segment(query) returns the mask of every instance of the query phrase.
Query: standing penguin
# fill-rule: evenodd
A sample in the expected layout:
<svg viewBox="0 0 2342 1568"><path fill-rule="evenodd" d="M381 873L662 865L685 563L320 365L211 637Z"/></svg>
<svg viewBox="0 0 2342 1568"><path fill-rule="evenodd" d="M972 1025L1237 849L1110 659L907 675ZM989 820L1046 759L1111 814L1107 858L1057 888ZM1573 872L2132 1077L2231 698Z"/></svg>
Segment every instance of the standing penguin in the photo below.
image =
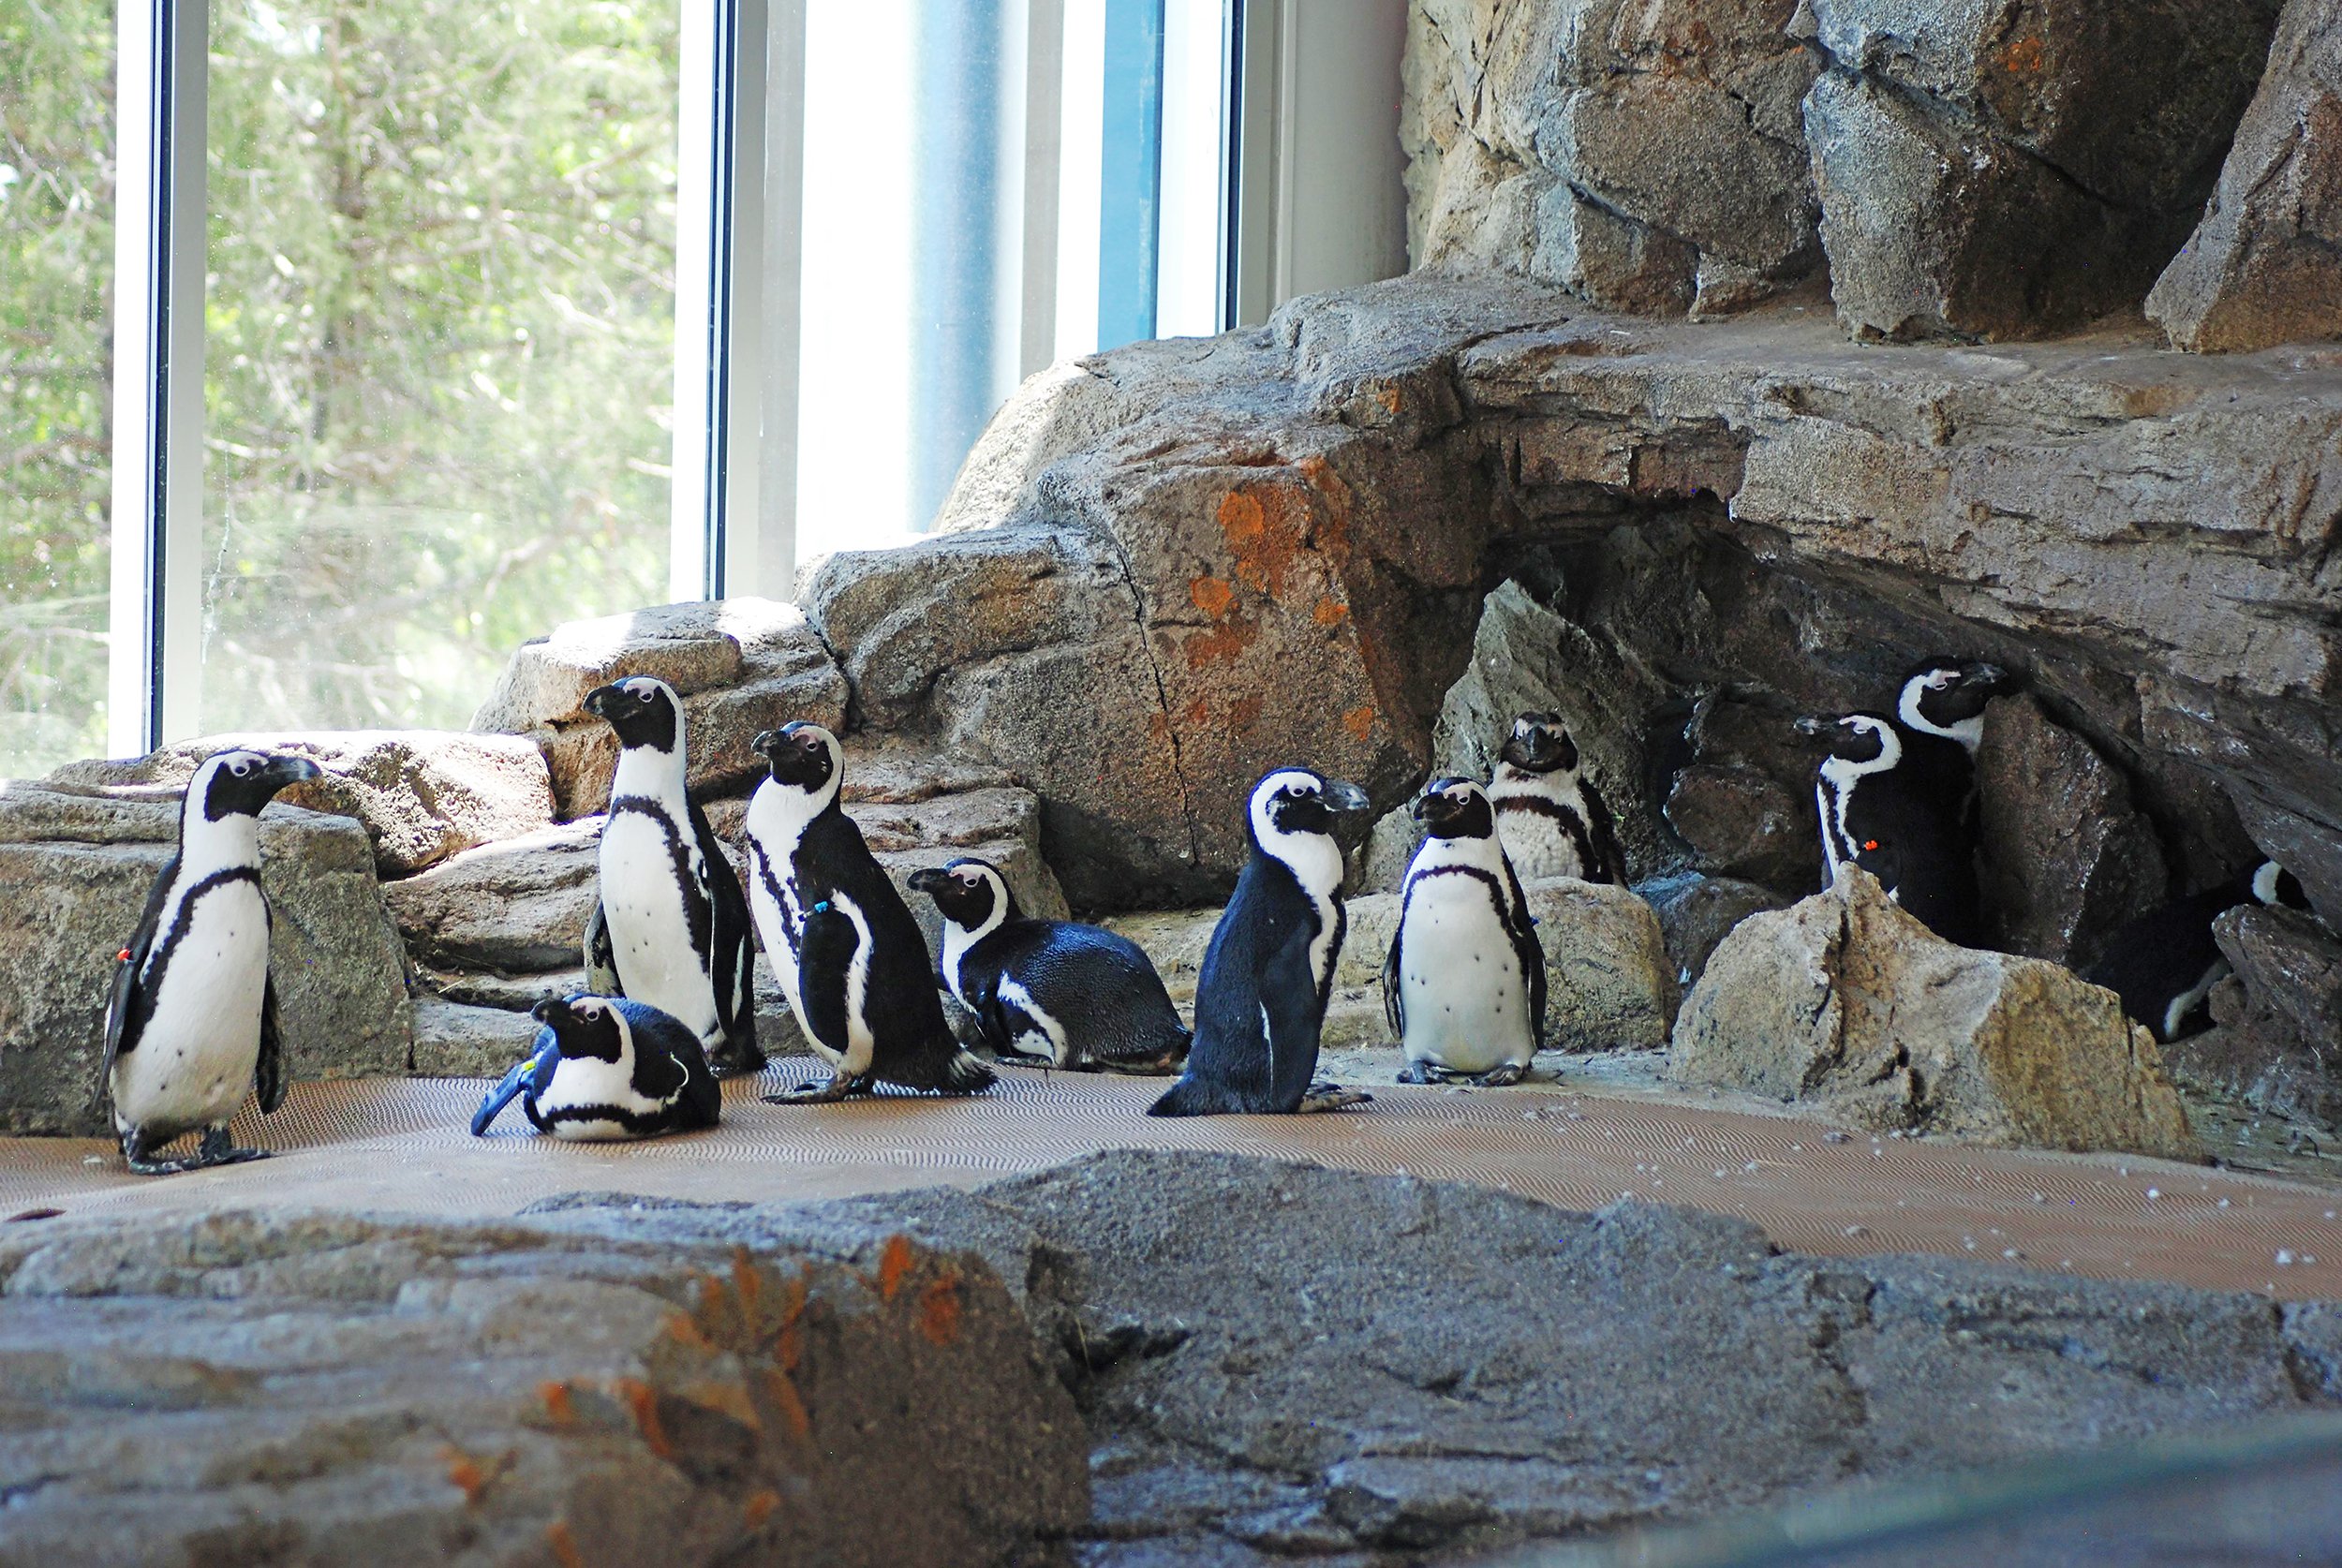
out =
<svg viewBox="0 0 2342 1568"><path fill-rule="evenodd" d="M992 1069L959 1046L945 1021L925 939L911 911L841 806L842 751L835 735L817 724L797 721L756 736L753 747L768 761L769 776L755 791L747 817L752 905L769 959L811 1046L833 1070L829 1082L766 1098L777 1102L837 1100L871 1090L878 1081L942 1093L977 1093L994 1083Z"/></svg>
<svg viewBox="0 0 2342 1568"><path fill-rule="evenodd" d="M234 1147L228 1124L251 1085L263 1113L274 1112L284 1095L274 991L269 971L271 913L260 885L258 814L280 790L321 776L317 765L304 759L232 749L214 756L198 768L182 802L178 850L157 876L133 939L119 954L105 1027L105 1075L125 1161L139 1174L161 1175L261 1158L267 1151ZM203 1131L198 1153L177 1161L156 1161L154 1150L198 1128Z"/></svg>
<svg viewBox="0 0 2342 1568"><path fill-rule="evenodd" d="M593 1141L641 1138L715 1126L720 1116L721 1094L696 1033L658 1009L631 999L582 995L541 1001L530 1013L542 1026L529 1058L511 1069L484 1101L470 1123L474 1136L483 1136L498 1113L517 1095L525 1095L524 1110L538 1131L566 1140Z"/></svg>
<svg viewBox="0 0 2342 1568"><path fill-rule="evenodd" d="M1560 717L1549 712L1519 715L1502 747L1490 790L1504 850L1520 874L1533 879L1562 876L1624 886L1628 875L1610 812L1592 779L1583 776L1579 749Z"/></svg>
<svg viewBox="0 0 2342 1568"><path fill-rule="evenodd" d="M1264 776L1249 796L1247 826L1253 851L1212 935L1198 975L1193 1042L1183 1074L1149 1110L1155 1117L1334 1110L1371 1097L1314 1079L1323 1018L1347 918L1338 896L1344 857L1330 830L1338 813L1364 809L1368 798L1358 787L1301 768L1283 768Z"/></svg>
<svg viewBox="0 0 2342 1568"><path fill-rule="evenodd" d="M1408 1058L1401 1081L1422 1084L1463 1077L1485 1087L1518 1084L1542 1043L1547 981L1544 957L1519 882L1499 837L1490 796L1472 780L1445 777L1430 784L1412 810L1428 834L1402 884L1401 915L1384 971L1385 1013Z"/></svg>
<svg viewBox="0 0 2342 1568"><path fill-rule="evenodd" d="M600 688L586 696L584 707L611 724L622 745L599 851L600 893L585 939L588 983L602 984L671 1015L698 1035L718 1075L753 1073L766 1061L755 1040L751 925L738 880L701 807L687 789L685 719L680 698L664 681L639 675Z"/></svg>
<svg viewBox="0 0 2342 1568"><path fill-rule="evenodd" d="M2165 905L2126 924L2110 938L2103 956L2085 971L2083 978L2118 993L2126 1015L2145 1026L2165 1044L2211 1028L2208 1000L2211 990L2232 971L2215 939L2212 925L2224 912L2246 902L2306 910L2310 904L2302 883L2275 862L2265 862L2248 876L2233 878L2212 888Z"/></svg>
<svg viewBox="0 0 2342 1568"><path fill-rule="evenodd" d="M1130 939L1092 925L1024 918L999 868L977 857L961 857L941 867L914 871L909 885L933 899L945 919L940 973L946 989L975 1014L986 1043L997 1053L1062 1069L1084 1067L1135 1073L1166 1073L1176 1069L1190 1041L1151 960Z"/></svg>
<svg viewBox="0 0 2342 1568"><path fill-rule="evenodd" d="M1934 655L1914 667L1899 684L1895 717L1902 728L1905 750L1905 764L1913 778L1934 789L1966 831L1972 833L1975 814L1975 758L1982 737L1984 710L1992 698L2008 687L2008 673L1991 663Z"/></svg>
<svg viewBox="0 0 2342 1568"><path fill-rule="evenodd" d="M1891 718L1875 713L1856 713L1835 717L1801 717L1795 722L1801 735L1829 741L1831 749L1817 768L1816 793L1828 880L1834 881L1842 865L1855 863L1876 877L1891 898L1945 939L1973 947L1982 936L1976 863L1954 809L1933 781L1920 777L1907 763L1905 734Z"/></svg>

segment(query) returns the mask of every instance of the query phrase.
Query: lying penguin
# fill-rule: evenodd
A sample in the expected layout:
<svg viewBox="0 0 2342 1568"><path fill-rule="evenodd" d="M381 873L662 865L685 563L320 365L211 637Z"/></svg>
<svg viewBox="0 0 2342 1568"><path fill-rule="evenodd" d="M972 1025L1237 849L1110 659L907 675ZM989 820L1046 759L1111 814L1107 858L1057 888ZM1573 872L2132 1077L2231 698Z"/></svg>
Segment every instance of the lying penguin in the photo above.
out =
<svg viewBox="0 0 2342 1568"><path fill-rule="evenodd" d="M1559 714L1531 713L1519 716L1502 747L1488 794L1492 801L1505 851L1522 874L1531 878L1571 877L1592 882L1626 885L1627 871L1611 814L1593 782L1581 772L1582 755Z"/></svg>
<svg viewBox="0 0 2342 1568"><path fill-rule="evenodd" d="M677 692L661 680L640 675L597 688L584 699L584 708L611 724L621 745L599 849L600 894L584 939L588 983L660 1009L696 1032L715 1071L726 1075L753 1073L766 1061L755 1040L750 921L738 880L687 781L685 714Z"/></svg>
<svg viewBox="0 0 2342 1568"><path fill-rule="evenodd" d="M1182 1075L1149 1110L1156 1117L1328 1111L1368 1101L1371 1095L1314 1080L1322 1024L1347 919L1339 895L1344 854L1330 832L1338 814L1363 809L1369 802L1360 789L1301 768L1283 768L1264 776L1248 797L1247 825L1253 851L1208 946L1199 976L1193 1045Z"/></svg>
<svg viewBox="0 0 2342 1568"><path fill-rule="evenodd" d="M1445 777L1430 782L1411 811L1427 835L1401 884L1401 910L1384 971L1385 1013L1408 1059L1401 1081L1422 1084L1462 1078L1487 1087L1519 1083L1542 1043L1547 979L1543 954L1519 882L1498 834L1489 795L1471 779Z"/></svg>
<svg viewBox="0 0 2342 1568"><path fill-rule="evenodd" d="M829 1081L765 1098L778 1102L833 1101L871 1091L878 1082L944 1093L974 1093L993 1085L992 1069L958 1045L945 1021L924 936L902 898L839 804L843 752L834 733L816 724L796 722L758 735L752 746L768 762L768 775L751 797L746 825L750 868L750 903L777 977L814 1052L833 1069Z"/></svg>
<svg viewBox="0 0 2342 1568"><path fill-rule="evenodd" d="M263 1158L268 1151L235 1147L228 1125L251 1087L264 1114L277 1110L284 1094L275 996L269 969L272 915L260 883L258 815L283 788L320 777L320 768L304 759L238 749L216 754L198 768L182 799L178 850L156 877L134 937L119 954L105 1025L104 1074L125 1161L137 1174L163 1175ZM203 1132L196 1154L181 1160L155 1160L154 1150L199 1128Z"/></svg>
<svg viewBox="0 0 2342 1568"><path fill-rule="evenodd" d="M1177 1070L1190 1041L1152 962L1134 941L1095 925L1024 917L998 867L977 857L961 857L940 868L922 868L909 879L910 886L933 899L945 919L940 975L949 992L976 1015L984 1043L1002 1058L1059 1068L1094 1068L1132 1073L1166 1073Z"/></svg>
<svg viewBox="0 0 2342 1568"><path fill-rule="evenodd" d="M1890 897L1943 939L1972 947L1981 939L1980 898L1974 856L1952 803L1935 783L1907 765L1907 735L1894 720L1881 714L1856 713L1830 717L1802 717L1795 721L1800 734L1827 742L1830 751L1817 767L1816 791L1827 880L1833 882L1843 865L1855 863L1876 877Z"/></svg>
<svg viewBox="0 0 2342 1568"><path fill-rule="evenodd" d="M2211 1028L2208 999L2212 989L2232 971L2212 933L2215 921L2228 910L2245 903L2308 910L2307 893L2298 880L2275 862L2265 862L2250 874L2167 904L2121 926L2110 939L2104 955L2085 971L2083 978L2118 993L2127 1015L2148 1028L2161 1043L2170 1043Z"/></svg>
<svg viewBox="0 0 2342 1568"><path fill-rule="evenodd" d="M695 1032L655 1007L626 998L582 995L541 1001L530 1013L542 1025L530 1057L511 1069L483 1101L471 1121L471 1133L481 1137L513 1097L522 1096L528 1120L541 1132L566 1140L599 1141L642 1138L715 1126L720 1115L720 1091Z"/></svg>

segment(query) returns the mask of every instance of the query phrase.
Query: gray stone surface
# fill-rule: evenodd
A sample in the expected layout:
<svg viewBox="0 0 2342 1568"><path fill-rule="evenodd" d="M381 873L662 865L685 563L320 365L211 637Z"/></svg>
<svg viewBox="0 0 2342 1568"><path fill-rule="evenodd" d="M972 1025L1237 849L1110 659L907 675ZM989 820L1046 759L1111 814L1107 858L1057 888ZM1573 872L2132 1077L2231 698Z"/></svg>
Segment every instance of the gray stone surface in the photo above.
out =
<svg viewBox="0 0 2342 1568"><path fill-rule="evenodd" d="M1749 915L1786 907L1788 900L1767 887L1736 879L1691 873L1638 885L1635 891L1645 900L1659 922L1669 963L1674 967L1680 986L1687 993L1704 970L1710 956L1730 932Z"/></svg>
<svg viewBox="0 0 2342 1568"><path fill-rule="evenodd" d="M2103 953L2106 939L2124 925L2162 906L2171 895L2171 877L2154 824L2134 806L2128 780L2082 738L2052 720L2029 694L1995 698L1988 707L1977 761L1981 874L1992 946L2084 970Z"/></svg>
<svg viewBox="0 0 2342 1568"><path fill-rule="evenodd" d="M284 791L287 805L358 819L374 843L378 870L386 879L407 876L471 847L532 832L552 821L553 803L544 759L526 742L496 735L403 730L250 733L204 737L126 762L89 761L68 764L51 777L61 786L97 789L125 786L184 787L202 762L219 751L238 747L305 757L322 767L326 777Z"/></svg>
<svg viewBox="0 0 2342 1568"><path fill-rule="evenodd" d="M1512 1542L1709 1516L1842 1480L1915 1476L2074 1452L2126 1439L2203 1431L2334 1402L2334 1393L2295 1373L2332 1341L2312 1308L2279 1314L2261 1299L1924 1258L1820 1259L1772 1250L1753 1225L1635 1203L1577 1215L1490 1191L1227 1157L1121 1152L970 1193L936 1191L854 1201L825 1211L981 1251L1023 1300L1091 1426L1095 1510L1084 1560L1103 1564L1441 1561Z"/></svg>
<svg viewBox="0 0 2342 1568"><path fill-rule="evenodd" d="M689 777L694 788L706 796L745 790L763 769L749 745L756 733L796 718L841 727L848 695L845 681L804 614L793 606L748 597L719 601L656 606L624 614L566 624L519 648L472 722L473 731L527 735L543 750L559 815L565 821L604 808L617 750L614 732L579 704L598 686L638 673L664 679L685 698Z"/></svg>
<svg viewBox="0 0 2342 1568"><path fill-rule="evenodd" d="M440 969L515 975L574 968L580 964L584 933L599 893L598 851L601 817L594 816L462 854L420 876L390 884L385 891L391 910L415 962Z"/></svg>
<svg viewBox="0 0 2342 1568"><path fill-rule="evenodd" d="M2195 219L2262 67L2276 15L2275 0L2212 6L2170 5L2160 0L2036 0L2017 7L1997 0L1810 0L1816 44L1832 64L1805 100L1805 126L1823 214L1820 230L1840 319L1856 336L2011 339L2045 335L2139 302Z"/></svg>
<svg viewBox="0 0 2342 1568"><path fill-rule="evenodd" d="M171 803L16 784L0 792L0 1130L11 1133L111 1135L111 1120L102 1076L104 1018L119 953L134 934L150 888L175 848L178 817ZM410 1022L402 951L384 907L368 835L357 821L278 804L261 817L262 883L273 911L271 966L278 998L286 1074L294 1080L403 1072L409 1054Z"/></svg>
<svg viewBox="0 0 2342 1568"><path fill-rule="evenodd" d="M413 1003L414 1043L408 1070L417 1076L497 1078L529 1053L540 1026L525 1012L427 997Z"/></svg>
<svg viewBox="0 0 2342 1568"><path fill-rule="evenodd" d="M1869 873L1848 866L1834 886L1785 910L1750 916L1715 951L1683 1007L1671 1042L1666 1075L1675 1083L1731 1087L1825 1105L1831 1113L1875 1129L1916 1129L2006 1146L2118 1150L2194 1159L2198 1145L2153 1038L2123 1017L2115 996L2050 963L1958 947L1936 937L1889 899Z"/></svg>
<svg viewBox="0 0 2342 1568"><path fill-rule="evenodd" d="M2223 914L2213 925L2216 942L2234 973L2212 993L2213 1029L2164 1048L2176 1076L2280 1117L2342 1126L2342 941L2313 918L2292 910L2246 905Z"/></svg>
<svg viewBox="0 0 2342 1568"><path fill-rule="evenodd" d="M326 1214L22 1224L0 1245L0 1354L11 1418L0 1435L0 1490L10 1500L0 1562L53 1567L195 1562L713 1565L746 1561L865 1568L1040 1562L1089 1516L1084 1427L1009 1296L981 1261L866 1226L773 1222L718 1208L574 1208L503 1222L394 1220Z"/></svg>
<svg viewBox="0 0 2342 1568"><path fill-rule="evenodd" d="M2154 287L2145 306L2177 348L2206 352L2255 349L2286 342L2342 336L2342 20L2328 0L2289 0L2257 93L2246 112L2200 226Z"/></svg>
<svg viewBox="0 0 2342 1568"><path fill-rule="evenodd" d="M1658 1L1568 0L1492 6L1466 0L1418 0L1410 9L1401 141L1408 151L1411 254L1419 265L1490 264L1565 286L1606 306L1655 313L1739 308L1809 271L1816 259L1814 200L1796 109L1819 62L1786 32L1792 0Z"/></svg>

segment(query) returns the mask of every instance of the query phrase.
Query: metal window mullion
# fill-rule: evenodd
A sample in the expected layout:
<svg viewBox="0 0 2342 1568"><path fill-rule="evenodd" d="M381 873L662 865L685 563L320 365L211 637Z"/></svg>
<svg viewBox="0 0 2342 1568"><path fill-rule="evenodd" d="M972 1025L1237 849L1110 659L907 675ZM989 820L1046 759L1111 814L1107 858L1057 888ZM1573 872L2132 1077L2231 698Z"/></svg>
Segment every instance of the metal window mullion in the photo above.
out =
<svg viewBox="0 0 2342 1568"><path fill-rule="evenodd" d="M202 0L123 0L117 14L117 182L108 749L127 756L196 733L200 720L200 593L207 7Z"/></svg>

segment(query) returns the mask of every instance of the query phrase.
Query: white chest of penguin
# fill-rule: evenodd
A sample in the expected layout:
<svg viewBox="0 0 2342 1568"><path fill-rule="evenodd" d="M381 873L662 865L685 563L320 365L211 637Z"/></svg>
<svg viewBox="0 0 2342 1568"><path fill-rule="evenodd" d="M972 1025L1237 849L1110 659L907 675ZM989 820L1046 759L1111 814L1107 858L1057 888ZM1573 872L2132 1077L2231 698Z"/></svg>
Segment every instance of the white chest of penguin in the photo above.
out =
<svg viewBox="0 0 2342 1568"><path fill-rule="evenodd" d="M189 910L177 913L185 932L171 951L148 1023L132 1051L117 1062L113 1088L117 1116L136 1125L196 1127L222 1121L235 1110L251 1086L257 1063L269 946L269 919L261 890L255 880L238 880L213 887Z"/></svg>
<svg viewBox="0 0 2342 1568"><path fill-rule="evenodd" d="M1405 1053L1411 1060L1430 1059L1457 1072L1480 1072L1507 1062L1528 1063L1534 1049L1526 975L1486 882L1468 874L1436 872L1411 877L1406 889L1400 940Z"/></svg>
<svg viewBox="0 0 2342 1568"><path fill-rule="evenodd" d="M669 1013L704 1035L713 1025L713 997L703 960L691 939L689 917L678 874L698 872L696 846L685 842L679 850L663 822L644 811L614 813L604 829L600 851L603 912L626 995Z"/></svg>

